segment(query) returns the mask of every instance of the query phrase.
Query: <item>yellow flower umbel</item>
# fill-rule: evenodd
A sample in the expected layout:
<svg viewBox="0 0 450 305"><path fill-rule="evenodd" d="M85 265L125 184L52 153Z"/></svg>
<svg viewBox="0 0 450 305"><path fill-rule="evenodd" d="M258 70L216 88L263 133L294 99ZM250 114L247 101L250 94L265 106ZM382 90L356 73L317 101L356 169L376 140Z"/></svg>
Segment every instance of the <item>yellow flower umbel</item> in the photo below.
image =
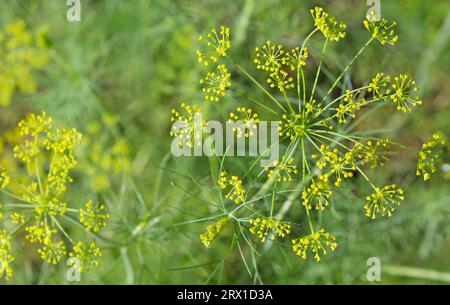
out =
<svg viewBox="0 0 450 305"><path fill-rule="evenodd" d="M237 125L233 129L234 132L236 132L238 138L245 136L245 137L249 137L254 135L257 129L258 123L259 123L258 114L253 112L251 108L241 107L237 107L236 111L229 114L229 122L233 122Z"/></svg>
<svg viewBox="0 0 450 305"><path fill-rule="evenodd" d="M418 153L418 158L416 174L418 176L422 175L425 182L431 178L431 174L435 172L437 167L442 161L441 156L447 144L447 140L443 134L439 132L440 133L434 133L429 141L423 144L421 149Z"/></svg>
<svg viewBox="0 0 450 305"><path fill-rule="evenodd" d="M384 74L384 72L379 72L371 81L369 87L367 90L368 92L372 92L373 96L380 99L386 99L390 95L391 91L389 87L390 81L390 76Z"/></svg>
<svg viewBox="0 0 450 305"><path fill-rule="evenodd" d="M225 65L218 65L217 68L217 74L214 72L208 72L205 78L200 80L200 82L203 86L202 90L205 95L205 99L214 102L218 102L221 98L225 96L227 88L231 86L231 80L230 82L231 73L229 73Z"/></svg>
<svg viewBox="0 0 450 305"><path fill-rule="evenodd" d="M329 200L332 194L331 188L328 183L321 181L317 183L313 181L311 185L302 192L303 205L310 210L314 208L317 210L323 210L330 204Z"/></svg>
<svg viewBox="0 0 450 305"><path fill-rule="evenodd" d="M246 191L242 185L242 180L240 180L238 176L234 176L230 175L226 172L222 171L220 174L220 177L218 183L219 187L223 190L227 190L227 195L226 193L225 198L235 202L237 204L243 203L245 199L245 195Z"/></svg>
<svg viewBox="0 0 450 305"><path fill-rule="evenodd" d="M321 7L316 7L313 9L311 9L311 13L315 22L315 26L322 32L325 37L331 41L338 41L342 38L344 38L346 34L345 30L347 26L342 22L337 20L333 17L328 15Z"/></svg>
<svg viewBox="0 0 450 305"><path fill-rule="evenodd" d="M337 148L332 149L326 145L322 145L320 148L321 154L314 154L312 158L319 158L316 163L318 168L322 169L328 166L329 171L320 177L326 183L330 177L334 175L335 179L334 185L340 188L343 179L353 177L353 172L356 168L355 161L353 157L353 151L349 151L344 154L340 153Z"/></svg>
<svg viewBox="0 0 450 305"><path fill-rule="evenodd" d="M352 156L355 158L354 162L359 162L360 165L368 165L370 169L374 169L379 166L383 167L386 161L388 161L390 152L389 148L390 146L390 142L388 138L383 140L373 141L369 140L365 145L359 143L354 145Z"/></svg>
<svg viewBox="0 0 450 305"><path fill-rule="evenodd" d="M392 85L392 93L390 96L393 102L397 103L397 110L400 110L404 112L410 112L418 105L422 105L422 101L420 99L417 95L418 88L416 87L415 82L409 75L403 74L394 77L394 81L395 81Z"/></svg>
<svg viewBox="0 0 450 305"><path fill-rule="evenodd" d="M304 123L302 119L302 115L297 113L292 113L291 115L283 114L282 117L283 121L280 122L279 129L279 135L282 136L286 136L290 138L290 140L294 140L298 137L303 137L305 133L306 129L306 125Z"/></svg>
<svg viewBox="0 0 450 305"><path fill-rule="evenodd" d="M375 190L375 194L367 196L369 203L364 206L369 218L379 214L390 216L395 207L403 198L403 190L389 185L381 189L376 187L364 171L383 166L390 157L390 144L404 147L387 139L367 137L360 125L381 107L375 107L370 110L363 109L378 104L394 105L404 112L410 112L416 106L421 104L414 81L410 77L403 74L393 77L380 72L369 81L361 82L361 86L354 88L349 73L360 56L376 39L382 44L395 44L398 39L393 30L395 23L389 25L385 19L377 20L371 16L363 23L371 35L358 51L337 71L324 70L328 43L340 41L346 36L346 25L328 14L319 6L310 11L315 25L302 41L302 45L287 49L277 42L269 41L255 49L255 55L252 59L258 73L264 76L264 82L229 55L224 59L250 83L254 85L254 91L248 90L240 96L248 102L265 109L256 115L245 106L230 114L229 121L243 123L233 128L239 137L255 135L252 127L257 125L263 114L268 115L268 120L279 122L278 138L283 159L270 164L257 174L255 167L257 160L247 166L247 159L241 160L237 166L245 166L248 170L245 175L247 190L243 189L241 179L222 172L219 179L219 188L226 191L226 198L242 204L232 210L233 219L239 226L250 218L251 232L264 241L274 237L283 230L277 232L276 227L283 224L271 216L280 215L288 218L291 207L299 207L305 215L303 219L308 222L310 231L305 237L293 240L294 250L299 256L306 258L308 250L312 252L317 261L321 255L337 247L334 237L323 230L316 232L314 223L322 219L317 213L329 206L335 187L340 187L344 179L363 180ZM307 47L315 36L324 42L321 53L314 54L316 71L306 71L306 63L312 49ZM429 152L423 152L420 157L417 173L427 179L432 169L426 165ZM269 218L262 216L267 200L260 200L269 197L271 202ZM246 236L240 229L235 236L236 240ZM228 214L226 203L222 202L224 214ZM302 204L293 204L296 198ZM270 88L280 93L275 95ZM267 172L267 179L262 175ZM426 144L424 149L430 149ZM362 116L356 119L363 112Z"/></svg>
<svg viewBox="0 0 450 305"><path fill-rule="evenodd" d="M106 221L111 217L106 211L106 206L102 204L95 204L91 201L87 201L85 209L80 209L79 212L80 221L85 227L87 231L91 231L95 233L107 225Z"/></svg>
<svg viewBox="0 0 450 305"><path fill-rule="evenodd" d="M291 233L291 224L284 223L279 220L270 217L268 218L262 218L250 219L249 222L252 226L249 230L251 233L259 237L262 243L265 243L267 239L274 240L277 235L282 238Z"/></svg>
<svg viewBox="0 0 450 305"><path fill-rule="evenodd" d="M254 62L256 64L256 68L259 69L271 72L278 70L282 65L286 61L285 52L282 47L282 45L269 41L268 41L261 47L256 47L255 50L256 52Z"/></svg>
<svg viewBox="0 0 450 305"><path fill-rule="evenodd" d="M317 262L321 260L320 255L325 255L329 252L326 250L330 249L334 251L338 245L335 241L337 239L329 233L322 229L306 236L292 240L294 252L299 256L304 259L306 259L310 250L313 254Z"/></svg>
<svg viewBox="0 0 450 305"><path fill-rule="evenodd" d="M172 125L172 128L170 134L173 137L178 137L180 140L180 147L185 146L192 148L196 141L197 145L203 145L199 140L201 131L206 121L199 119L202 113L202 109L196 105L191 106L184 103L182 103L180 107L184 110L185 114L180 114L176 109L172 109L172 117L171 119L172 123L178 122L182 125ZM199 132L195 133L196 129L200 130Z"/></svg>
<svg viewBox="0 0 450 305"><path fill-rule="evenodd" d="M70 260L69 263L72 263L71 267L77 268L77 271L82 272L88 271L91 266L98 267L100 262L94 258L96 257L100 257L103 255L101 251L97 246L95 242L88 244L82 242L78 242L73 248L73 252L70 252L69 255L71 257L76 258L76 260Z"/></svg>
<svg viewBox="0 0 450 305"><path fill-rule="evenodd" d="M381 216L386 216L391 217L396 208L404 199L404 193L403 189L399 188L394 184L385 186L381 189L377 187L374 193L366 197L366 199L369 202L363 206L366 211L366 215L372 219L376 218L377 214L381 214Z"/></svg>
<svg viewBox="0 0 450 305"><path fill-rule="evenodd" d="M77 164L74 154L74 150L81 140L81 134L75 129L53 128L53 120L43 112L39 115L31 114L18 124L22 140L14 148L14 156L24 163L27 171L26 175L10 175L1 171L1 187L0 191L18 203L3 205L8 208L9 218L12 227L16 227L12 234L24 231L26 240L35 245L42 260L54 265L60 263L67 255L67 245L76 246L61 220L68 213L78 214L78 210L70 208L68 203L64 201L68 185L73 181L70 174ZM104 222L99 222L109 217L104 210L98 211L92 207L80 217L80 222L87 224L87 230L97 231L104 226ZM2 264L8 278L8 265L12 260L10 254L0 253L3 258ZM9 243L8 248L12 248Z"/></svg>
<svg viewBox="0 0 450 305"><path fill-rule="evenodd" d="M281 92L285 92L285 90L294 88L293 77L289 76L289 75L286 71L279 69L276 70L270 74L270 78L266 80L268 81L267 82L271 88L275 88L276 87Z"/></svg>
<svg viewBox="0 0 450 305"><path fill-rule="evenodd" d="M221 26L219 31L212 29L210 33L206 37L200 36L198 40L204 44L201 49L197 51L198 61L206 66L210 63L214 63L218 61L219 58L227 55L227 50L231 47L230 38L230 27Z"/></svg>
<svg viewBox="0 0 450 305"><path fill-rule="evenodd" d="M344 124L348 121L347 120L348 117L355 118L356 116L355 112L361 108L361 106L365 104L365 100L358 101L357 98L358 93L353 93L349 90L347 89L345 93L345 95L343 99L343 103L339 104L335 111L336 111L335 116L338 120L339 125L340 124Z"/></svg>
<svg viewBox="0 0 450 305"><path fill-rule="evenodd" d="M205 232L200 235L200 238L205 247L209 248L211 244L222 232L225 226L229 219L229 217L225 217L220 219L220 220L213 224L208 225L208 226Z"/></svg>
<svg viewBox="0 0 450 305"><path fill-rule="evenodd" d="M398 41L398 37L395 33L393 29L396 25L396 22L393 22L389 25L387 20L383 18L377 21L375 17L375 13L376 12L372 11L372 16L371 20L365 19L363 23L365 27L369 32L373 38L378 40L382 45L388 44L393 45Z"/></svg>
<svg viewBox="0 0 450 305"><path fill-rule="evenodd" d="M286 53L286 57L285 55L282 61L284 63L283 64L290 67L292 71L294 71L299 68L306 66L306 62L307 60L309 55L307 51L307 48L301 49L299 48L301 47L294 47L296 48L292 49L290 53Z"/></svg>
<svg viewBox="0 0 450 305"><path fill-rule="evenodd" d="M281 181L285 182L289 182L293 180L292 176L298 173L298 169L294 162L293 156L288 159L283 155L281 162L277 160L273 161L272 168L265 167L265 171L268 172L268 178L274 181L281 182Z"/></svg>
<svg viewBox="0 0 450 305"><path fill-rule="evenodd" d="M9 104L13 95L16 90L26 94L34 93L37 88L36 80L33 75L33 70L42 70L48 61L48 53L43 36L47 34L44 28L40 29L36 34L28 32L24 21L19 20L6 26L3 32L0 32L0 105L5 106Z"/></svg>

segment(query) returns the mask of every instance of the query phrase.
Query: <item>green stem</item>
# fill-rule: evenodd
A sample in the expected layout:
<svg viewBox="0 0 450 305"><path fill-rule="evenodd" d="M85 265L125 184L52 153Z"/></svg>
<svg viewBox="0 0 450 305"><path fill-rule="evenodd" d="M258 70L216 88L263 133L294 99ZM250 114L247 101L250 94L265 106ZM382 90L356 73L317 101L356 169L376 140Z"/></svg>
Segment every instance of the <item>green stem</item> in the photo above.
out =
<svg viewBox="0 0 450 305"><path fill-rule="evenodd" d="M361 174L369 183L373 189L377 192L378 191L377 188L371 181L366 174L362 171L360 167L356 166L357 169Z"/></svg>
<svg viewBox="0 0 450 305"><path fill-rule="evenodd" d="M272 193L271 203L270 218L272 218L273 213L274 209L274 205L275 201L276 193L277 182L275 180Z"/></svg>
<svg viewBox="0 0 450 305"><path fill-rule="evenodd" d="M281 109L285 112L287 112L286 110L273 95L268 92L259 82L255 79L241 66L234 61L231 57L227 56L227 57L233 64L237 68L245 75L262 91Z"/></svg>
<svg viewBox="0 0 450 305"><path fill-rule="evenodd" d="M310 97L309 101L311 104L312 99L313 99L317 84L323 62L324 57L328 43L328 39L326 39L323 47L321 56L318 68L317 69L317 70Z"/></svg>
<svg viewBox="0 0 450 305"><path fill-rule="evenodd" d="M349 62L344 69L341 74L337 77L335 81L330 88L323 98L322 97L322 104L331 93L339 82L340 80L353 64L355 60L359 57L366 47L371 43L374 38L372 36L366 43L357 53Z"/></svg>
<svg viewBox="0 0 450 305"><path fill-rule="evenodd" d="M338 97L334 100L328 104L320 111L314 116L317 117L322 113L325 111L335 103L340 100L346 96L346 94L344 94ZM352 93L357 92L368 88L371 86L364 86L350 91L349 93Z"/></svg>
<svg viewBox="0 0 450 305"><path fill-rule="evenodd" d="M306 188L306 168L307 162L305 150L304 140L302 137L301 141L302 153L302 177L304 188ZM312 233L314 233L314 229L311 218L310 214L309 209L305 206L307 216L311 232Z"/></svg>

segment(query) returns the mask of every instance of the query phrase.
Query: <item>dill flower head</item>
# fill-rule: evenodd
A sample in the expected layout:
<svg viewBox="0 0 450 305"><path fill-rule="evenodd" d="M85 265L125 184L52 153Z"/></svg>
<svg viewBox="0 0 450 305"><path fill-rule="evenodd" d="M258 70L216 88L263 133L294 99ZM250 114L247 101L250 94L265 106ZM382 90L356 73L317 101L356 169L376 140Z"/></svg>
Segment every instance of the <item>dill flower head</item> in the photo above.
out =
<svg viewBox="0 0 450 305"><path fill-rule="evenodd" d="M254 162L245 176L249 186L246 192L242 185L242 180L225 172L220 173L218 184L221 190L220 195L241 205L233 209L232 214L246 215L231 217L239 224L250 218L250 232L264 242L277 236L285 237L291 229L283 219L273 219L271 215L286 215L294 199L301 200L300 208L305 212L310 231L306 236L292 240L295 254L305 259L310 251L316 260L337 246L335 238L323 229L315 231L314 221L321 221L314 211L322 211L329 205L335 187L340 187L346 178L364 179L376 192L366 197L368 202L364 207L367 216L374 218L377 214L391 216L396 206L404 199L403 190L394 185L377 188L363 170L382 167L390 157L390 144L401 146L389 140L367 137L360 130L359 124L370 118L371 110L355 121L361 110L375 103L397 105L398 109L407 112L422 103L416 95L417 89L413 80L404 74L393 77L380 72L366 84L356 89L344 79L358 57L376 39L382 44L394 44L398 39L393 30L395 23L388 25L385 19L370 18L363 23L372 35L362 47L344 67L339 75L326 71L326 76L337 75L333 80L323 76L323 66L329 41L339 41L345 37L346 25L330 16L319 6L310 11L316 25L303 41L302 45L286 51L281 44L270 41L255 49L253 62L266 79L263 83L249 73L243 66L227 55L227 60L264 95L256 100L249 96L249 101L268 110L271 114L270 119L279 121L279 142L283 158L264 168L268 178L263 181L263 171L251 178ZM255 133L260 116L245 107L240 107L228 116L230 122L242 122L233 127L239 137L249 137ZM308 41L319 31L325 36L321 55L318 62L314 80L306 79L310 74L303 70L309 55L307 48ZM425 163L430 152L422 152L417 171L427 179L431 170ZM270 217L263 217L258 200L271 196ZM201 239L208 246L216 235L216 227L212 224L210 234L205 233ZM279 200L286 200L277 214L273 214ZM296 181L291 190L280 182ZM273 94L269 88L278 89L281 94ZM301 165L302 176L297 177ZM331 86L323 88L329 81ZM252 193L253 187L259 189ZM425 145L424 150L432 147Z"/></svg>
<svg viewBox="0 0 450 305"><path fill-rule="evenodd" d="M275 88L276 87L281 92L285 92L285 90L294 88L293 77L289 76L289 75L286 71L279 69L276 70L270 74L270 78L267 79L267 82L271 88Z"/></svg>
<svg viewBox="0 0 450 305"><path fill-rule="evenodd" d="M225 196L228 200L234 201L237 204L244 203L246 190L242 185L242 180L237 176L231 175L224 171L222 171L219 178L218 183L220 189L228 191Z"/></svg>
<svg viewBox="0 0 450 305"><path fill-rule="evenodd" d="M87 231L91 231L95 233L107 225L106 220L110 219L110 215L106 212L106 206L102 204L95 204L91 201L87 201L85 209L80 209L79 212L80 221L85 227Z"/></svg>
<svg viewBox="0 0 450 305"><path fill-rule="evenodd" d="M369 140L365 145L359 143L354 146L352 155L356 157L354 162L358 162L362 165L369 165L370 168L373 169L379 166L383 167L386 161L388 161L390 152L389 147L390 147L390 143L389 139L382 139L384 140L373 141Z"/></svg>
<svg viewBox="0 0 450 305"><path fill-rule="evenodd" d="M254 63L256 64L256 68L259 69L271 72L278 70L286 60L285 52L283 49L282 45L269 41L268 41L261 47L256 47L255 49L256 55L255 53Z"/></svg>
<svg viewBox="0 0 450 305"><path fill-rule="evenodd" d="M72 263L71 267L77 268L79 272L84 272L89 270L90 266L99 267L99 261L95 258L103 255L101 251L98 247L95 242L90 243L90 244L82 242L78 242L73 246L73 250L69 254L70 257L74 257L78 260L77 262L73 261L68 261Z"/></svg>
<svg viewBox="0 0 450 305"><path fill-rule="evenodd" d="M250 219L249 222L252 226L249 230L251 233L259 237L262 243L265 243L267 239L274 240L277 235L282 238L290 234L291 230L291 224L284 223L279 220L270 217L268 218L262 218Z"/></svg>
<svg viewBox="0 0 450 305"><path fill-rule="evenodd" d="M41 259L49 264L55 265L61 262L67 255L67 244L75 244L61 221L69 213L77 214L77 210L69 208L69 204L65 200L65 195L68 186L73 180L70 175L77 164L74 154L75 148L80 144L81 135L76 129L60 128L54 128L52 118L43 113L38 115L31 114L18 124L22 140L14 146L14 156L25 164L27 170L25 176L19 172L20 167L14 168L15 173L0 172L0 192L14 199L19 204L7 204L10 224L14 230L9 237L4 238L8 233L1 229L0 244L0 276L5 274L8 279L12 273L9 263L13 260L12 254L6 252L11 247L10 238L18 232L23 231L26 239L35 246ZM80 227L84 223L88 230L96 232L106 224L102 221L108 217L104 208L97 209L93 205L88 206L80 217ZM7 244L1 240L8 240L7 247L3 246Z"/></svg>
<svg viewBox="0 0 450 305"><path fill-rule="evenodd" d="M332 194L332 191L328 183L321 181L316 183L313 181L309 187L305 189L302 193L303 205L310 210L314 208L317 210L323 210L330 204L329 200Z"/></svg>
<svg viewBox="0 0 450 305"><path fill-rule="evenodd" d="M198 61L206 66L210 63L214 63L218 61L219 58L227 55L227 50L231 47L230 38L230 28L225 26L221 26L219 31L216 29L212 29L210 33L206 37L200 36L199 40L202 44L201 49L197 50Z"/></svg>
<svg viewBox="0 0 450 305"><path fill-rule="evenodd" d="M321 259L320 255L326 255L329 248L332 251L334 251L338 245L335 241L337 239L329 233L322 229L306 236L292 240L294 252L299 256L304 259L306 259L308 255L308 252L312 252L317 262Z"/></svg>
<svg viewBox="0 0 450 305"><path fill-rule="evenodd" d="M286 156L283 156L281 162L277 160L273 161L272 167L270 168L266 166L264 171L268 172L268 178L274 181L281 182L281 181L288 182L293 180L292 176L298 173L298 167L294 163L294 158L290 157L288 160Z"/></svg>
<svg viewBox="0 0 450 305"><path fill-rule="evenodd" d="M338 41L342 38L344 38L346 34L345 30L347 26L344 22L339 21L334 17L330 16L320 7L316 7L310 10L315 23L316 28L320 30L325 37L331 41Z"/></svg>
<svg viewBox="0 0 450 305"><path fill-rule="evenodd" d="M205 232L200 235L200 238L205 247L209 248L211 244L222 232L226 224L229 220L229 217L225 217L220 219L220 220L213 224L208 225L208 226Z"/></svg>
<svg viewBox="0 0 450 305"><path fill-rule="evenodd" d="M389 87L390 81L390 76L384 74L384 72L380 72L372 79L367 90L368 92L372 92L374 96L380 99L386 99L389 95L391 91Z"/></svg>
<svg viewBox="0 0 450 305"><path fill-rule="evenodd" d="M221 65L217 66L218 73L212 72L208 72L205 78L200 80L200 82L203 86L202 90L205 94L205 99L214 102L218 102L221 98L225 96L227 88L231 86L231 80L230 82L231 73L229 73L225 65Z"/></svg>
<svg viewBox="0 0 450 305"><path fill-rule="evenodd" d="M305 133L306 125L305 126L303 119L302 121L303 116L301 114L295 113L291 113L290 115L284 114L282 116L283 121L280 122L279 129L279 135L282 136L287 136L292 140L296 139L298 137L303 137Z"/></svg>
<svg viewBox="0 0 450 305"><path fill-rule="evenodd" d="M9 104L13 95L16 90L26 94L30 94L35 92L37 88L37 84L33 74L34 70L42 70L48 61L48 52L47 47L42 41L46 40L42 37L47 33L43 29L39 29L36 33L31 33L27 31L25 22L21 19L16 22L6 25L5 29L0 34L0 105L5 106Z"/></svg>
<svg viewBox="0 0 450 305"><path fill-rule="evenodd" d="M321 176L321 179L326 182L330 177L335 176L334 185L338 187L341 186L343 179L353 177L353 172L356 168L354 156L354 150L350 150L344 154L340 152L337 148L332 149L329 145L321 145L320 150L320 154L314 154L313 157L319 160L315 164L321 169L328 168L328 172Z"/></svg>
<svg viewBox="0 0 450 305"><path fill-rule="evenodd" d="M346 89L345 95L343 99L343 103L339 104L335 111L335 116L338 120L339 125L340 124L344 124L348 121L347 120L348 117L355 118L356 116L355 112L361 108L361 106L365 104L365 100L358 101L357 98L358 93L353 92L353 94L350 90Z"/></svg>
<svg viewBox="0 0 450 305"><path fill-rule="evenodd" d="M380 43L382 45L388 44L393 45L398 41L398 37L395 33L393 29L397 24L395 21L388 25L388 21L382 17L380 20L376 20L375 12L372 10L372 18L363 20L364 27L370 32L372 38L377 39Z"/></svg>
<svg viewBox="0 0 450 305"><path fill-rule="evenodd" d="M420 99L415 93L419 90L416 86L415 81L408 75L404 74L400 74L394 77L394 82L392 85L392 93L390 96L393 102L397 103L397 109L406 112L412 112L415 106L422 105L422 101Z"/></svg>
<svg viewBox="0 0 450 305"><path fill-rule="evenodd" d="M229 122L234 122L236 125L233 127L233 131L236 132L238 138L245 136L246 137L250 137L254 135L257 129L259 121L258 114L253 112L252 108L241 107L237 107L235 112L229 113Z"/></svg>
<svg viewBox="0 0 450 305"><path fill-rule="evenodd" d="M425 182L431 178L431 174L436 171L436 166L442 162L441 156L447 144L447 140L442 133L438 132L433 134L431 139L427 142L423 143L421 150L418 153L418 157L416 175L418 176L422 175Z"/></svg>
<svg viewBox="0 0 450 305"><path fill-rule="evenodd" d="M58 240L51 240L50 242L42 244L41 248L38 249L38 253L40 254L42 260L52 265L56 265L61 262L62 258L66 256L67 254L66 246L65 245L62 241Z"/></svg>
<svg viewBox="0 0 450 305"><path fill-rule="evenodd" d="M294 71L299 68L306 66L306 62L308 58L309 54L308 53L307 48L305 48L301 49L300 47L296 47L291 50L291 52L287 52L285 56L283 57L282 62L285 65L290 67L292 71Z"/></svg>
<svg viewBox="0 0 450 305"><path fill-rule="evenodd" d="M367 203L363 206L366 211L366 215L372 219L376 218L377 214L381 214L381 216L386 216L391 217L396 208L404 199L404 193L403 189L399 188L394 184L385 186L381 189L377 187L375 193L372 194L366 197Z"/></svg>
<svg viewBox="0 0 450 305"><path fill-rule="evenodd" d="M180 147L185 145L192 148L195 141L199 145L203 145L199 140L199 133L194 131L199 127L200 133L206 121L197 119L201 116L202 110L199 106L195 105L191 106L182 102L181 107L185 114L182 114L175 109L171 110L172 116L171 121L181 123L178 125L176 124L172 125L170 134L172 137L176 137L180 139ZM195 134L197 138L194 137Z"/></svg>

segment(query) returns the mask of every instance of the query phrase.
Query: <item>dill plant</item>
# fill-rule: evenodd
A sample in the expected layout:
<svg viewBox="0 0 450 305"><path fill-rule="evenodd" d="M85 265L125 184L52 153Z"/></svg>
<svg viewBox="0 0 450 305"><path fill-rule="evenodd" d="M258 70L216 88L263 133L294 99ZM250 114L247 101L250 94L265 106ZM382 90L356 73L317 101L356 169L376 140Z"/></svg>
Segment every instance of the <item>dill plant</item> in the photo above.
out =
<svg viewBox="0 0 450 305"><path fill-rule="evenodd" d="M102 252L97 245L96 234L105 226L110 217L104 204L88 201L82 208L75 208L65 200L68 187L73 181L71 173L78 164L74 154L75 148L81 143L82 135L75 128L57 128L53 126L53 119L44 112L38 115L31 113L18 124L21 141L13 147L14 157L20 162L17 167L0 168L0 191L3 195L0 207L0 278L10 279L13 275L13 262L20 253L20 246L23 242L22 235L27 242L32 244L43 261L51 265L66 263L65 259L72 257L78 259L70 261L73 267L80 272L87 271L92 266L98 266ZM80 227L85 233L81 240L76 240L71 234L73 227Z"/></svg>
<svg viewBox="0 0 450 305"><path fill-rule="evenodd" d="M299 46L287 49L273 40L255 48L253 63L265 78L265 84L232 58L229 53L232 43L230 27L222 26L199 38L201 47L197 52L198 61L209 71L200 82L205 99L218 107L229 89L233 91L231 72L236 71L248 79L267 99L261 102L248 96L247 101L265 109L279 121L280 143L284 149L282 158L253 175L252 170L258 160L248 166L248 170L240 175L230 171L232 159L221 158L218 176L213 176L217 193L218 208L211 216L190 221L210 221L206 231L199 236L206 247L210 247L227 226L235 228L234 237L241 235L252 251L256 251L248 232L263 244L270 240L290 238L294 253L305 259L311 256L317 261L338 247L338 239L320 222L321 216L333 201L333 193L345 183L357 175L366 181L370 190L365 196L366 203L360 208L369 219L392 216L405 197L403 189L395 184L382 185L370 178L368 171L385 165L395 147L402 149L407 148L387 138L366 137L354 128L369 117L363 112L367 108L393 105L398 111L408 114L422 104L415 81L407 74L390 75L376 71L372 79L358 89L341 86L341 81L364 51L374 43L393 46L399 40L394 30L397 23L384 20L367 19L362 22L369 35L367 41L349 61L323 94L318 93L319 81L329 45L343 41L346 36L346 24L332 16L319 7L310 10L315 26ZM180 110L172 109L172 121L185 121L185 127L181 129L172 126L171 136L180 138L180 143L192 148L194 144L195 115L203 112L200 106L183 103ZM241 105L229 115L229 120L240 123L234 130L238 138L252 136L263 116L247 105ZM418 175L424 175L425 181L434 170L432 157L434 148L444 142L435 137L433 141L424 145L423 152L419 154ZM306 79L306 71L311 68L309 42L316 35L323 40L322 52L316 56L318 63L312 81ZM288 212L294 201L296 209L303 209L308 229L290 219Z"/></svg>

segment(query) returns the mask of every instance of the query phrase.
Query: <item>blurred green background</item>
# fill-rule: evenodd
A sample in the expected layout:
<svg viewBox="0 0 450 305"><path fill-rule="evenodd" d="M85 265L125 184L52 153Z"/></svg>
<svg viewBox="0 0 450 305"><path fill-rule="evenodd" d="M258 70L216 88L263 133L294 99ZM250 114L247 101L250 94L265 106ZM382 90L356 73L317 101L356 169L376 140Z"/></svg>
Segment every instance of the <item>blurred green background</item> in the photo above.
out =
<svg viewBox="0 0 450 305"><path fill-rule="evenodd" d="M442 283L450 281L450 175L439 169L431 181L425 183L414 175L416 158L413 152L392 160L387 167L372 174L383 180L395 176L407 192L407 198L392 218L369 221L360 210L362 199L343 189L334 200L336 206L323 219L339 240L339 249L319 262L297 258L286 244L261 250L261 256L249 258L251 272L247 272L237 248L230 246L233 232L225 232L210 249L205 249L198 238L208 223L181 223L211 215L209 208L185 190L197 192L191 175L203 182L210 182L208 161L204 158L173 159L170 155L170 109L185 101L202 104L206 112L224 118L229 110L238 104L239 97L231 95L221 104L205 104L197 83L204 71L197 61L195 53L198 36L223 23L232 27L232 56L249 68L254 47L270 39L288 45L299 45L312 27L309 9L317 5L348 24L348 36L342 43L334 44L325 63L329 70L336 71L368 40L362 22L369 7L362 1L277 1L273 0L219 1L156 1L82 0L81 22L67 22L65 1L24 1L5 0L0 2L0 28L21 17L32 30L44 25L48 26L51 45L50 63L38 75L38 92L31 95L16 94L9 106L0 108L0 130L3 135L30 111L47 111L61 124L77 128L86 134L96 122L101 131L92 141L99 143L100 154L107 155L119 141L126 141L128 168L115 171L96 169L92 177L80 170L70 194L74 204L82 198L95 196L108 204L112 215L103 246L106 250L100 267L83 275L81 283L120 284L140 284L263 283L267 284L366 283L367 258L379 257L382 264L382 283ZM421 89L424 106L407 116L392 112L379 112L372 123L383 127L391 137L416 149L438 129L450 137L450 55L450 2L438 0L382 1L381 15L398 23L399 43L394 47L371 47L352 69L352 81L361 83L381 70L390 73L406 72L414 76ZM11 283L66 283L64 266L52 267L42 263L34 253L25 253L13 263L16 274ZM79 160L92 161L85 166L90 169L97 165L89 158L89 145L80 152ZM94 188L101 179L107 179L106 187ZM242 90L255 90L249 84L242 83ZM313 43L312 50L322 47Z"/></svg>

